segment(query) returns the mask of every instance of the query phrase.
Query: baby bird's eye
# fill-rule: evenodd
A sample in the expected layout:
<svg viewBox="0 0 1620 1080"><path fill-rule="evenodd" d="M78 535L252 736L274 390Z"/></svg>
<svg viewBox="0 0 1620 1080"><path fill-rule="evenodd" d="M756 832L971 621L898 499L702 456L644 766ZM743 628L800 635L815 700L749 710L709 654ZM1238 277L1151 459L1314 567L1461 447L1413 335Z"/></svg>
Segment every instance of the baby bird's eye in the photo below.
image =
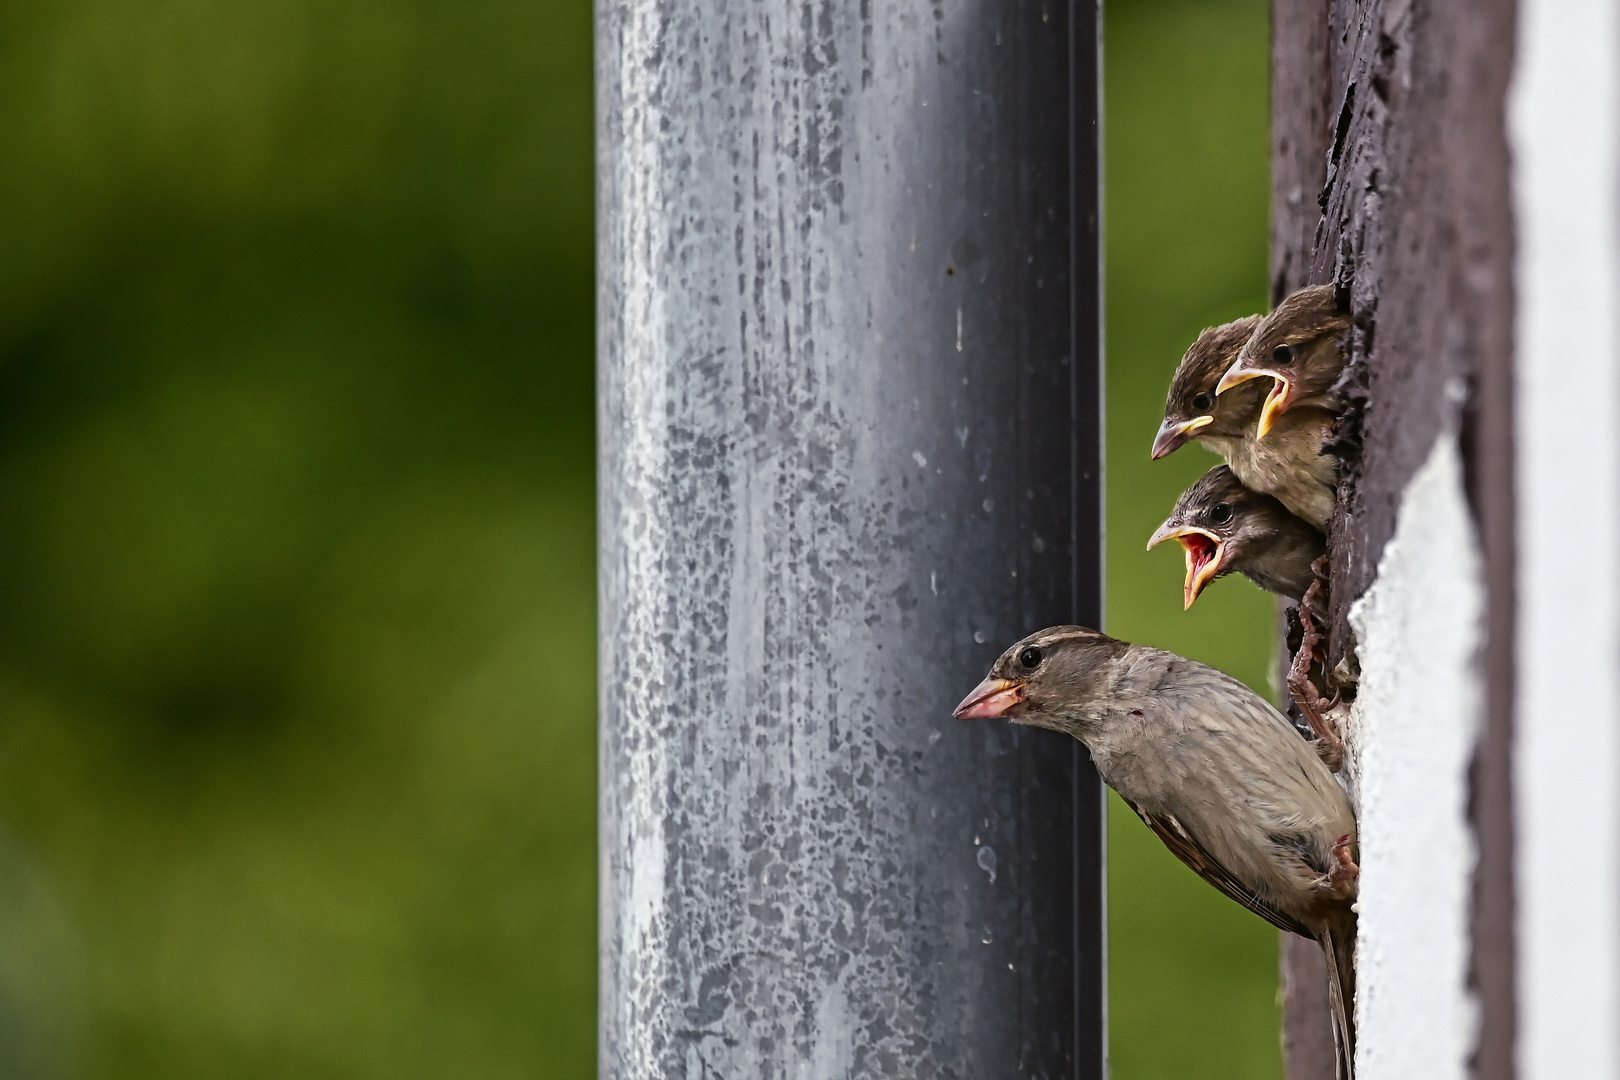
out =
<svg viewBox="0 0 1620 1080"><path fill-rule="evenodd" d="M1228 504L1222 503L1212 507L1209 516L1211 521L1215 524L1220 525L1228 523L1232 517L1232 510Z"/></svg>
<svg viewBox="0 0 1620 1080"><path fill-rule="evenodd" d="M1291 365L1295 357L1294 349L1289 344L1283 344L1276 347L1273 352L1272 357L1274 362L1280 366L1286 366Z"/></svg>
<svg viewBox="0 0 1620 1080"><path fill-rule="evenodd" d="M1211 396L1207 393L1200 393L1193 398L1192 403L1193 407L1200 412L1205 412L1211 407L1213 400Z"/></svg>
<svg viewBox="0 0 1620 1080"><path fill-rule="evenodd" d="M1027 669L1033 669L1039 666L1044 656L1043 651L1037 647L1032 646L1022 649L1018 657L1018 661L1021 666Z"/></svg>

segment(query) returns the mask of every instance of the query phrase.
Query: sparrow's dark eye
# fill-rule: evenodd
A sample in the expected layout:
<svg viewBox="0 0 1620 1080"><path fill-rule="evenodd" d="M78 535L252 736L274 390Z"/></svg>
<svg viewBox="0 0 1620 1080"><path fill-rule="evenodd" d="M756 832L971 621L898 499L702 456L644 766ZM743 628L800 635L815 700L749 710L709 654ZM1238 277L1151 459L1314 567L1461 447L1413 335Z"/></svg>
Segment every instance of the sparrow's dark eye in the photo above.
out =
<svg viewBox="0 0 1620 1080"><path fill-rule="evenodd" d="M1295 354L1293 348L1287 344L1283 344L1276 347L1273 352L1272 356L1274 363L1280 366L1286 366L1291 365L1295 358Z"/></svg>
<svg viewBox="0 0 1620 1080"><path fill-rule="evenodd" d="M1211 509L1209 517L1213 523L1219 525L1228 523L1232 517L1232 511L1229 505L1222 503L1215 506Z"/></svg>
<svg viewBox="0 0 1620 1080"><path fill-rule="evenodd" d="M1021 666L1027 669L1034 669L1042 662L1044 655L1042 650L1037 647L1032 646L1022 649L1018 657L1018 661Z"/></svg>
<svg viewBox="0 0 1620 1080"><path fill-rule="evenodd" d="M1200 393L1193 398L1192 403L1193 407L1200 412L1205 412L1211 407L1213 400L1211 396L1207 393Z"/></svg>

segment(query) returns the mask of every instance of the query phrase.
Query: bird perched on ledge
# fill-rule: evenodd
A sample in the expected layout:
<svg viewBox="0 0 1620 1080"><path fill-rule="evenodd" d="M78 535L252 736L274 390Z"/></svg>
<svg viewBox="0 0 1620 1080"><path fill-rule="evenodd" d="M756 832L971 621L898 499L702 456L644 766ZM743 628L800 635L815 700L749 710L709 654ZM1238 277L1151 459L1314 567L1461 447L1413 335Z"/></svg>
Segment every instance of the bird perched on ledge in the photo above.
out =
<svg viewBox="0 0 1620 1080"><path fill-rule="evenodd" d="M1226 459L1246 486L1274 496L1291 511L1325 533L1336 504L1338 457L1324 451L1344 404L1333 391L1345 366L1349 315L1339 309L1333 286L1312 286L1292 294L1259 323L1215 388L1218 400L1236 394L1238 407L1246 412L1255 398L1254 386L1268 376L1271 382L1255 416L1255 428L1233 446Z"/></svg>
<svg viewBox="0 0 1620 1080"><path fill-rule="evenodd" d="M1148 550L1169 539L1177 539L1185 549L1187 570L1184 588L1184 607L1190 608L1206 585L1229 572L1241 573L1261 589L1299 601L1315 581L1312 565L1326 551L1323 534L1293 514L1274 498L1245 488L1227 465L1211 469L1181 495L1169 517L1148 540Z"/></svg>
<svg viewBox="0 0 1620 1080"><path fill-rule="evenodd" d="M1103 780L1114 788L1176 856L1216 888L1277 927L1317 940L1327 957L1341 1077L1351 1077L1354 1035L1350 1020L1358 870L1354 857L1355 818L1347 797L1327 769L1283 716L1241 682L1202 664L1157 649L1131 645L1086 628L1059 625L1033 634L1011 646L954 712L961 719L1001 718L1068 734L1086 745Z"/></svg>

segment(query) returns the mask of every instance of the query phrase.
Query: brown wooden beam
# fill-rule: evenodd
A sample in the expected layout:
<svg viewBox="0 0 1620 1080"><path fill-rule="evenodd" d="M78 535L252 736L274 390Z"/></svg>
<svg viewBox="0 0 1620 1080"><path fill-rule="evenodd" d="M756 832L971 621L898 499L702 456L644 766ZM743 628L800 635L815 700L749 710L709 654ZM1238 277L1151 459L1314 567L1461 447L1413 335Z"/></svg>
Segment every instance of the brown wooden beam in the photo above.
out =
<svg viewBox="0 0 1620 1080"><path fill-rule="evenodd" d="M1345 420L1340 505L1332 530L1332 613L1328 662L1337 663L1353 643L1346 614L1373 581L1405 487L1444 428L1460 426L1472 507L1485 559L1487 602L1484 655L1485 715L1471 777L1470 814L1479 847L1473 895L1471 976L1483 1020L1473 1074L1481 1080L1509 1080L1513 1076L1514 996L1511 763L1514 591L1512 420L1513 242L1504 105L1513 56L1514 0L1444 4L1413 0L1273 0L1273 299L1307 283L1335 282L1355 312L1351 362L1353 410ZM1309 952L1284 948L1286 1032L1306 1031L1310 996L1288 989L1309 976L1288 958ZM1318 1080L1317 1066L1289 1056L1289 1080ZM1301 198L1317 175L1320 200Z"/></svg>

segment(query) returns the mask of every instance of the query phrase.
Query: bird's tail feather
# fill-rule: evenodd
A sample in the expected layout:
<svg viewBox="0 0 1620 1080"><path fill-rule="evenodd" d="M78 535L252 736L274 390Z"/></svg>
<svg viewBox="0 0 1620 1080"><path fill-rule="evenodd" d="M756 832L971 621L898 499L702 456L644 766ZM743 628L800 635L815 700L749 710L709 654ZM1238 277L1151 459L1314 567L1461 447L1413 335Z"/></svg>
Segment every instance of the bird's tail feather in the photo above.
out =
<svg viewBox="0 0 1620 1080"><path fill-rule="evenodd" d="M1320 940L1329 974L1329 985L1339 1080L1353 1080L1355 1032L1353 1019L1355 986L1354 951L1355 943L1355 923L1353 919L1346 924L1328 927Z"/></svg>

